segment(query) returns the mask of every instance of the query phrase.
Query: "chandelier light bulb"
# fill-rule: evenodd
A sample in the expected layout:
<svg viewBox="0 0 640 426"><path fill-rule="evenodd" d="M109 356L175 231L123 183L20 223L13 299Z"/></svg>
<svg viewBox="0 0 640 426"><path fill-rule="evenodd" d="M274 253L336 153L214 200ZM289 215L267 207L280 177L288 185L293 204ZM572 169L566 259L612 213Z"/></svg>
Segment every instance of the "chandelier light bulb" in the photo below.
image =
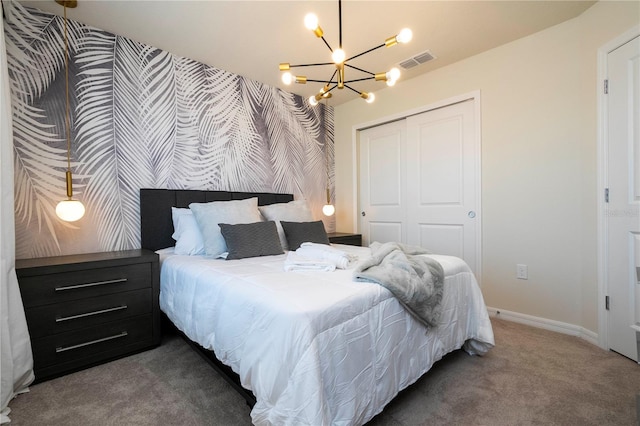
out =
<svg viewBox="0 0 640 426"><path fill-rule="evenodd" d="M401 74L399 69L395 67L393 68L387 72L387 79L389 80L393 80L395 81L399 79Z"/></svg>
<svg viewBox="0 0 640 426"><path fill-rule="evenodd" d="M405 28L400 31L400 32L396 37L397 42L400 43L407 43L411 41L412 37L412 32L409 28Z"/></svg>
<svg viewBox="0 0 640 426"><path fill-rule="evenodd" d="M306 28L312 31L315 31L318 26L318 16L313 13L309 13L305 16L304 20L304 24Z"/></svg>
<svg viewBox="0 0 640 426"><path fill-rule="evenodd" d="M394 67L386 73L385 72L385 77L387 86L394 86L400 76L400 72L399 69Z"/></svg>
<svg viewBox="0 0 640 426"><path fill-rule="evenodd" d="M284 72L286 73L283 73L281 78L283 83L286 85L290 85L294 79L293 75L289 72Z"/></svg>
<svg viewBox="0 0 640 426"><path fill-rule="evenodd" d="M332 59L335 64L339 64L343 63L346 57L344 50L340 49L335 49L332 54Z"/></svg>
<svg viewBox="0 0 640 426"><path fill-rule="evenodd" d="M370 104L374 102L375 98L375 94L371 92L370 92L366 98L365 99L366 102Z"/></svg>
<svg viewBox="0 0 640 426"><path fill-rule="evenodd" d="M318 100L315 95L311 95L308 100L310 104L310 105L315 106L318 104Z"/></svg>

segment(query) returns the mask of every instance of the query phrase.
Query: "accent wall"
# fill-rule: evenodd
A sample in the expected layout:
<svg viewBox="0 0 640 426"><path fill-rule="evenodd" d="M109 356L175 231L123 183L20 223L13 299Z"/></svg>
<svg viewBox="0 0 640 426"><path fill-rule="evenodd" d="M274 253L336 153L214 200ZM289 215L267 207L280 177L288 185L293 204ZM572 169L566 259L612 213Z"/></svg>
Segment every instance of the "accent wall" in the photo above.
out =
<svg viewBox="0 0 640 426"><path fill-rule="evenodd" d="M307 199L316 219L323 219L328 232L334 229L334 219L322 217L321 208L325 202L327 180L333 193L333 108L322 105L312 107L301 97L190 59L176 56L156 48L74 21L68 20L69 55L69 96L71 107L71 168L73 172L74 197L84 203L87 213L78 222L62 222L55 214L56 203L66 197L65 173L66 169L64 18L7 1L5 8L5 33L12 101L15 173L16 258L24 258L140 248L139 188L161 188L293 193L296 199Z"/></svg>

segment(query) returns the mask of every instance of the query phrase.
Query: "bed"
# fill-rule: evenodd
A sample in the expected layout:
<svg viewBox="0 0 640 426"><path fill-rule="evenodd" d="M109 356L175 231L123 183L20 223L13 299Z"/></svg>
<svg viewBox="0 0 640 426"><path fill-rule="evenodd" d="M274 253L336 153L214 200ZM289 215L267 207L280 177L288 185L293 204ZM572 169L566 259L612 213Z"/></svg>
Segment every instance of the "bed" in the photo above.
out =
<svg viewBox="0 0 640 426"><path fill-rule="evenodd" d="M197 347L201 348L252 405L251 417L254 424L277 425L364 424L378 414L400 391L413 383L446 354L461 348L471 354L483 355L494 345L492 328L481 293L472 272L462 260L451 256L431 255L444 269L444 290L442 298L442 313L435 327L426 327L412 316L389 291L377 284L355 281L352 269L337 269L333 272L301 271L285 272L283 266L287 258L287 253L227 260L200 255L175 254L171 206L185 208L191 203L208 203L214 201L257 199L260 206L293 202L293 196L287 194L141 189L141 224L142 246L159 252L161 259L161 308L171 322ZM353 258L367 258L370 249L365 247L333 245Z"/></svg>

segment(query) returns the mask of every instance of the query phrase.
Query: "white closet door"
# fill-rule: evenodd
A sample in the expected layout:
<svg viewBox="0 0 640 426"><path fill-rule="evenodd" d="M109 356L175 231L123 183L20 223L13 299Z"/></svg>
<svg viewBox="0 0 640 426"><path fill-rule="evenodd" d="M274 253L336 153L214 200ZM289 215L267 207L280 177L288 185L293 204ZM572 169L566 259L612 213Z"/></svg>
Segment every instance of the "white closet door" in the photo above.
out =
<svg viewBox="0 0 640 426"><path fill-rule="evenodd" d="M361 214L360 231L363 237L363 245L367 246L374 241L383 243L391 241L406 242L406 212L404 196L406 184L406 125L405 121L401 120L361 131L360 136L360 198Z"/></svg>
<svg viewBox="0 0 640 426"><path fill-rule="evenodd" d="M475 272L478 267L478 254L476 246L477 233L480 222L479 200L477 192L479 147L475 136L474 105L472 100L463 102L407 118L407 138L409 142L407 149L407 208L408 244L421 246L439 254L453 255L464 259Z"/></svg>
<svg viewBox="0 0 640 426"><path fill-rule="evenodd" d="M360 230L363 236L363 243L395 241L421 246L435 253L458 256L466 261L479 279L480 257L480 140L477 130L475 100L472 99L408 117L402 120L367 129L360 132Z"/></svg>

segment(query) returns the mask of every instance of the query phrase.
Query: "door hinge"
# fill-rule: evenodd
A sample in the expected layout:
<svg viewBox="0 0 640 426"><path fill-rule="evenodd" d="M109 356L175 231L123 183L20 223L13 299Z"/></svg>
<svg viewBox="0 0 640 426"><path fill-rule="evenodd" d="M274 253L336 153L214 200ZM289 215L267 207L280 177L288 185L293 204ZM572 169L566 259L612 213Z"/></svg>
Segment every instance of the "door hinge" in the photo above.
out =
<svg viewBox="0 0 640 426"><path fill-rule="evenodd" d="M609 296L605 296L605 308L607 311L610 310L610 300Z"/></svg>
<svg viewBox="0 0 640 426"><path fill-rule="evenodd" d="M604 82L604 94L608 94L609 84L609 83L608 79L605 79Z"/></svg>
<svg viewBox="0 0 640 426"><path fill-rule="evenodd" d="M609 188L605 188L604 198L605 202L605 203L609 203Z"/></svg>

